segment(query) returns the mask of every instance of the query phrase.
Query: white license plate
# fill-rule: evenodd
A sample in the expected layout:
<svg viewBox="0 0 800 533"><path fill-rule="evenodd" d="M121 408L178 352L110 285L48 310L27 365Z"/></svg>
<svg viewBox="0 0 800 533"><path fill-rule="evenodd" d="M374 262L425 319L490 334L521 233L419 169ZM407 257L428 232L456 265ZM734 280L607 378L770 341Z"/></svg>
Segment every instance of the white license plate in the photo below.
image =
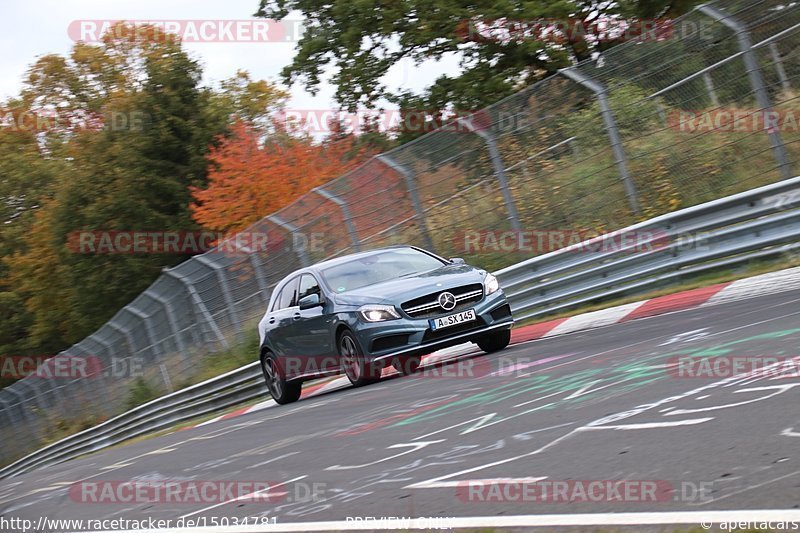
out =
<svg viewBox="0 0 800 533"><path fill-rule="evenodd" d="M476 320L476 315L474 309L470 309L465 311L451 315L429 320L431 330L438 330L453 326L467 322Z"/></svg>

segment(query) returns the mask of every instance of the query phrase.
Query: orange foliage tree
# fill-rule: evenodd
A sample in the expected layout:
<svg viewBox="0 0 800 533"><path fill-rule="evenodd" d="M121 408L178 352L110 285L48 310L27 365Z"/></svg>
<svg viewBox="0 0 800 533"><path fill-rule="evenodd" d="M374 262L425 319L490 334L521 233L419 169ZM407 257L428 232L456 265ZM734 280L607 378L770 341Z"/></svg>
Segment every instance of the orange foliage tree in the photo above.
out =
<svg viewBox="0 0 800 533"><path fill-rule="evenodd" d="M370 155L366 149L359 148L356 138L350 135L317 143L307 137L297 137L281 132L262 142L262 132L239 119L233 126L229 137L220 140L219 145L211 150L208 159L210 164L207 188L191 188L195 202L191 205L192 215L197 223L210 230L227 232L240 230L287 205L300 196L350 170Z"/></svg>

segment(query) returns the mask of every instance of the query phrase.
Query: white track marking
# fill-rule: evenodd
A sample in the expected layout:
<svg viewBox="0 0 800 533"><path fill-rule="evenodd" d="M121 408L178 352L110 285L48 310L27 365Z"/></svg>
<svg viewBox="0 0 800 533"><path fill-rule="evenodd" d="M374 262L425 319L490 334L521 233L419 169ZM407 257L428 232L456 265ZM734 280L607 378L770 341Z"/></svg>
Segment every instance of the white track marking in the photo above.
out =
<svg viewBox="0 0 800 533"><path fill-rule="evenodd" d="M547 479L547 475L540 477L503 478L470 479L455 481L445 481L427 484L425 488L453 488L469 486L469 484L477 484L482 486L489 485L501 485L517 483L522 484L529 484L538 482Z"/></svg>
<svg viewBox="0 0 800 533"><path fill-rule="evenodd" d="M493 419L496 415L496 413L490 413L482 416L464 421L423 435L413 438L414 441L421 439L459 427L473 422L477 423L473 425L481 426L489 420Z"/></svg>
<svg viewBox="0 0 800 533"><path fill-rule="evenodd" d="M248 469L259 467L273 462L299 453L301 452L297 451L294 452L290 452L273 458L250 466L248 466Z"/></svg>
<svg viewBox="0 0 800 533"><path fill-rule="evenodd" d="M734 281L717 293L699 307L704 307L752 297L800 288L800 266L784 270L759 275Z"/></svg>
<svg viewBox="0 0 800 533"><path fill-rule="evenodd" d="M392 456L377 460L372 462L359 465L349 465L345 466L339 465L335 465L325 468L326 471L346 470L355 469L371 466L389 460L411 453L415 452L429 445L444 442L445 439L438 440L412 443L407 443L395 444L388 447L390 449L402 448L407 447L411 449Z"/></svg>
<svg viewBox="0 0 800 533"><path fill-rule="evenodd" d="M694 425L703 423L714 419L714 417L709 417L705 418L693 419L669 422L664 422L644 423L621 425L595 426L591 428L592 430L599 429L632 430L643 429L649 429L669 427L675 427L687 425Z"/></svg>
<svg viewBox="0 0 800 533"><path fill-rule="evenodd" d="M664 415L671 416L683 414L688 414L711 411L744 405L765 400L779 395L797 386L800 386L800 383L789 384L772 386L756 387L734 391L734 394L741 393L759 391L775 390L776 392L748 400L739 402L716 406L692 409L676 409Z"/></svg>
<svg viewBox="0 0 800 533"><path fill-rule="evenodd" d="M307 477L307 475L302 475L255 492L235 498L233 498L227 501L218 503L214 505L203 508L181 516L178 518L187 518L230 503L234 503L241 500L245 500L258 495L266 491L270 491L296 481L298 481Z"/></svg>
<svg viewBox="0 0 800 533"><path fill-rule="evenodd" d="M645 304L649 299L591 312L583 313L569 318L545 334L544 337L549 337L608 325L617 323L623 318L638 308Z"/></svg>
<svg viewBox="0 0 800 533"><path fill-rule="evenodd" d="M661 346L667 346L673 344L679 344L689 342L703 338L707 335L708 327L689 331L680 333L676 335L664 342L658 345Z"/></svg>
<svg viewBox="0 0 800 533"><path fill-rule="evenodd" d="M430 484L435 484L439 483L443 480L450 479L462 475L512 462L521 458L533 456L541 453L578 433L587 430L584 428L577 428L533 451L518 455L509 457L463 470L404 486L403 489L424 488L428 488Z"/></svg>
<svg viewBox="0 0 800 533"><path fill-rule="evenodd" d="M558 391L542 396L514 405L515 408L520 407L527 405L552 397L565 394L566 391ZM596 383L595 381L591 383Z"/></svg>

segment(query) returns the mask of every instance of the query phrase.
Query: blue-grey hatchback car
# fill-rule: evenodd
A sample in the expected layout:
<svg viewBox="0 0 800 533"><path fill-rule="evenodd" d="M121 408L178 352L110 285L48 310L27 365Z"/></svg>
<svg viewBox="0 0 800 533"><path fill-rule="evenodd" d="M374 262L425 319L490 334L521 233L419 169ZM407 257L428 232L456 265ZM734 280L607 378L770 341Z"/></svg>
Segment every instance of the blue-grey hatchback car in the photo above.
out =
<svg viewBox="0 0 800 533"><path fill-rule="evenodd" d="M292 273L275 286L266 314L259 324L261 365L269 391L277 403L284 404L296 401L300 397L302 382L323 376L344 373L356 387L379 380L383 367L392 365L404 375L416 372L422 356L436 350L471 341L487 352L501 350L509 344L513 320L509 304L495 276L486 271L466 264L458 258L448 260L413 246L397 246L352 254L319 263Z"/></svg>

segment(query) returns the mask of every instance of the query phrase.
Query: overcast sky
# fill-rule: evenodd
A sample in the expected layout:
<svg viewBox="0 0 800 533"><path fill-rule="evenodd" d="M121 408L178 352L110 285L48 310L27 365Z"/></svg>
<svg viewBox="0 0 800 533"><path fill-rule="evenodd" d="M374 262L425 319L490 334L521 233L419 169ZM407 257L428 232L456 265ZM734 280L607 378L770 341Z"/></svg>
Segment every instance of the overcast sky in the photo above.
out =
<svg viewBox="0 0 800 533"><path fill-rule="evenodd" d="M191 0L0 0L4 30L0 34L0 65L2 72L0 79L0 100L18 94L25 71L40 56L51 53L67 54L74 43L68 32L71 22L86 20L235 20L250 19L258 6L258 0L229 0L200 2ZM249 71L253 78L280 82L280 68L289 63L294 54L294 43L198 42L184 44L189 53L203 65L205 85L233 76L238 68ZM431 83L442 73L454 73L458 71L456 59L452 58L438 63L430 62L418 67L406 60L391 70L384 80L391 89L403 88L418 92ZM324 82L317 96L313 97L297 84L290 88L291 99L288 105L290 109L328 109L335 106L333 99L335 89Z"/></svg>

